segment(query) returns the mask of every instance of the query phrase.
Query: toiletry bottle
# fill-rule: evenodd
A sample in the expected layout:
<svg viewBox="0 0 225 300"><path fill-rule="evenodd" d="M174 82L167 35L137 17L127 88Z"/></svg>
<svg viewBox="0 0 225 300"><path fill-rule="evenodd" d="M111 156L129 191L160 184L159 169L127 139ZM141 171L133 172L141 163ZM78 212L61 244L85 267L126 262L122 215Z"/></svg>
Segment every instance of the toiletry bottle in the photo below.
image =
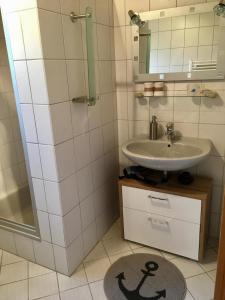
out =
<svg viewBox="0 0 225 300"><path fill-rule="evenodd" d="M150 124L150 140L157 140L158 136L158 126L157 117L153 115L152 118L152 120Z"/></svg>

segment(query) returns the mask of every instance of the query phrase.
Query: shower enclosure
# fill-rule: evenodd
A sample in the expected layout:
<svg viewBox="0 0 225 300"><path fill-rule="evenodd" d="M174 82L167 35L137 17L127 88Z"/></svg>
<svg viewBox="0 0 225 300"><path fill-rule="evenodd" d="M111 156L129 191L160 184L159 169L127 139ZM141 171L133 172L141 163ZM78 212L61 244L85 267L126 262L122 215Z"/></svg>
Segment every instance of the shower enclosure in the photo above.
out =
<svg viewBox="0 0 225 300"><path fill-rule="evenodd" d="M19 104L16 104L13 88L8 56L6 45L6 40L3 29L2 19L0 15L0 228L8 229L17 232L21 232L26 235L38 235L37 228L37 219L33 199L33 192L31 186L29 183L29 170L26 164L26 151L23 142L23 127L20 115Z"/></svg>

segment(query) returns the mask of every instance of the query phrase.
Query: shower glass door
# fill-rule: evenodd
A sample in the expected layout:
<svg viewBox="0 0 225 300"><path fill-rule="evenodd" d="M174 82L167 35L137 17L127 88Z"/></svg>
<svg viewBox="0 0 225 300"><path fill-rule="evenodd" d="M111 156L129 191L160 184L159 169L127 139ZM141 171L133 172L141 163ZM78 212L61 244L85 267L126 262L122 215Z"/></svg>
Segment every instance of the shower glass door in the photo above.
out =
<svg viewBox="0 0 225 300"><path fill-rule="evenodd" d="M21 134L15 98L13 90L5 39L1 16L0 18L0 227L7 228L18 231L19 230L30 233L35 232L35 225L36 220L31 198L31 194L28 182L28 175L25 162L25 157Z"/></svg>

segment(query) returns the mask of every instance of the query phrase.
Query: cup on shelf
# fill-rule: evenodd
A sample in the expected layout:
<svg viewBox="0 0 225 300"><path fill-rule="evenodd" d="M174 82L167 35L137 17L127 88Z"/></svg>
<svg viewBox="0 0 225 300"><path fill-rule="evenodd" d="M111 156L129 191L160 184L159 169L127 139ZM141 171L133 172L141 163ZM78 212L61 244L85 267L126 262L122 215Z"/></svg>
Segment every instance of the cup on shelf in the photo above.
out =
<svg viewBox="0 0 225 300"><path fill-rule="evenodd" d="M154 96L154 83L152 82L148 82L144 83L144 96L146 97L150 97Z"/></svg>
<svg viewBox="0 0 225 300"><path fill-rule="evenodd" d="M154 96L156 96L160 97L165 96L165 87L164 82L155 82L154 85Z"/></svg>

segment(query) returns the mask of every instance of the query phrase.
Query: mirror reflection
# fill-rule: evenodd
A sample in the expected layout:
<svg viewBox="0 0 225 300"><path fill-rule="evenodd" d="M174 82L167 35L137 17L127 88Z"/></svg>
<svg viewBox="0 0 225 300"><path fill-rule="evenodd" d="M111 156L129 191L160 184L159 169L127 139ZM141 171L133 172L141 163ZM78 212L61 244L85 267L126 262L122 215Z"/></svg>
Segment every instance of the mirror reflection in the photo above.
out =
<svg viewBox="0 0 225 300"><path fill-rule="evenodd" d="M144 26L139 29L139 70L140 74L165 73L188 72L207 70L215 70L216 66L218 49L219 21L219 17L212 12L207 12L201 13L168 17L147 21Z"/></svg>

